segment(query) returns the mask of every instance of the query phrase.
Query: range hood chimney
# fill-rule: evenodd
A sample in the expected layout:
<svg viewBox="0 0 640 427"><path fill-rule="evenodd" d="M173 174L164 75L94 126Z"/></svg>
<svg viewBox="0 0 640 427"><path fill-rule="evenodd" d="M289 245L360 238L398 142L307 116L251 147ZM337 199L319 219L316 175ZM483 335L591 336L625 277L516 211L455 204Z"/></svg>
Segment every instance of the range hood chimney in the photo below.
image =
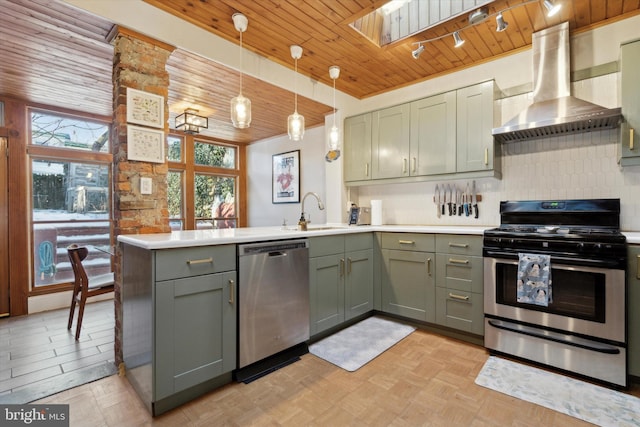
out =
<svg viewBox="0 0 640 427"><path fill-rule="evenodd" d="M610 109L570 96L570 58L568 21L533 34L532 41L534 69L533 74L534 83L533 94L534 102L525 110L499 128L494 128L492 132L497 142L510 142L613 128L617 127L622 119L621 108Z"/></svg>

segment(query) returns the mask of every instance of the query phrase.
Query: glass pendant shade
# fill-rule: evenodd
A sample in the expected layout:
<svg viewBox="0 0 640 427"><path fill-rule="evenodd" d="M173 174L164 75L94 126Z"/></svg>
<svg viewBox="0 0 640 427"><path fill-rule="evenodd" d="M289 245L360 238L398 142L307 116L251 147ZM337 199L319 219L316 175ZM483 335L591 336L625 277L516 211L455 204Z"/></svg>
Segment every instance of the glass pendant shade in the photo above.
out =
<svg viewBox="0 0 640 427"><path fill-rule="evenodd" d="M336 150L338 149L340 136L338 127L334 124L331 128L329 132L329 149L332 150Z"/></svg>
<svg viewBox="0 0 640 427"><path fill-rule="evenodd" d="M305 121L304 117L296 112L288 116L288 134L290 139L294 141L298 141L302 139L304 135Z"/></svg>
<svg viewBox="0 0 640 427"><path fill-rule="evenodd" d="M249 128L251 121L251 100L247 98L240 94L233 98L230 103L231 105L231 119L234 127L240 129Z"/></svg>

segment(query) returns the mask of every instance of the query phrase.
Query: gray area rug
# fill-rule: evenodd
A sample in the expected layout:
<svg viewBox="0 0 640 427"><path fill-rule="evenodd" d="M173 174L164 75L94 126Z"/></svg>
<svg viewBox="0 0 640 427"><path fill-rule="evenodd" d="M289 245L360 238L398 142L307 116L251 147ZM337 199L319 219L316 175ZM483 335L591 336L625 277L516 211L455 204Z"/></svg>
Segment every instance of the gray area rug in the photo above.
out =
<svg viewBox="0 0 640 427"><path fill-rule="evenodd" d="M309 352L347 371L355 371L400 341L414 331L414 327L374 316L355 324L309 346Z"/></svg>
<svg viewBox="0 0 640 427"><path fill-rule="evenodd" d="M601 426L623 427L632 426L640 426L640 399L630 395L554 373L494 356L490 356L475 380L476 384L571 416Z"/></svg>

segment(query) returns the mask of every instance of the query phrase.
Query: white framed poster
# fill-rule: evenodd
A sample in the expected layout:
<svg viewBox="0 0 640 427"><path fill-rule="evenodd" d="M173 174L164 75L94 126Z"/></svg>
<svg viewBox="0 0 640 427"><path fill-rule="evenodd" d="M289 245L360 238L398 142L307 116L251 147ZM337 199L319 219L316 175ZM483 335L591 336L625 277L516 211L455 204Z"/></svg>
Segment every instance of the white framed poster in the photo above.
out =
<svg viewBox="0 0 640 427"><path fill-rule="evenodd" d="M127 156L128 160L133 160L150 162L155 163L165 163L164 152L165 138L164 131L129 125L127 127Z"/></svg>
<svg viewBox="0 0 640 427"><path fill-rule="evenodd" d="M164 97L130 88L127 88L127 122L151 127L164 129L163 120L164 122Z"/></svg>

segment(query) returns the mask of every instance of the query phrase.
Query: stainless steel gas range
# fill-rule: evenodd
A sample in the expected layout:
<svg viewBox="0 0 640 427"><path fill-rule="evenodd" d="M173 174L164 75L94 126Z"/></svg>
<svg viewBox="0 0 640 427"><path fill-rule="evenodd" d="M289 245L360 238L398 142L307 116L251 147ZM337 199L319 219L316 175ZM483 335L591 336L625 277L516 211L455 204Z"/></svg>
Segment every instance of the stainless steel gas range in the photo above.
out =
<svg viewBox="0 0 640 427"><path fill-rule="evenodd" d="M484 232L484 270L485 346L492 352L505 354L585 376L616 386L627 387L626 287L625 282L626 256L626 237L619 231L620 199L599 199L595 200L529 201L505 201L500 204L501 226Z"/></svg>

